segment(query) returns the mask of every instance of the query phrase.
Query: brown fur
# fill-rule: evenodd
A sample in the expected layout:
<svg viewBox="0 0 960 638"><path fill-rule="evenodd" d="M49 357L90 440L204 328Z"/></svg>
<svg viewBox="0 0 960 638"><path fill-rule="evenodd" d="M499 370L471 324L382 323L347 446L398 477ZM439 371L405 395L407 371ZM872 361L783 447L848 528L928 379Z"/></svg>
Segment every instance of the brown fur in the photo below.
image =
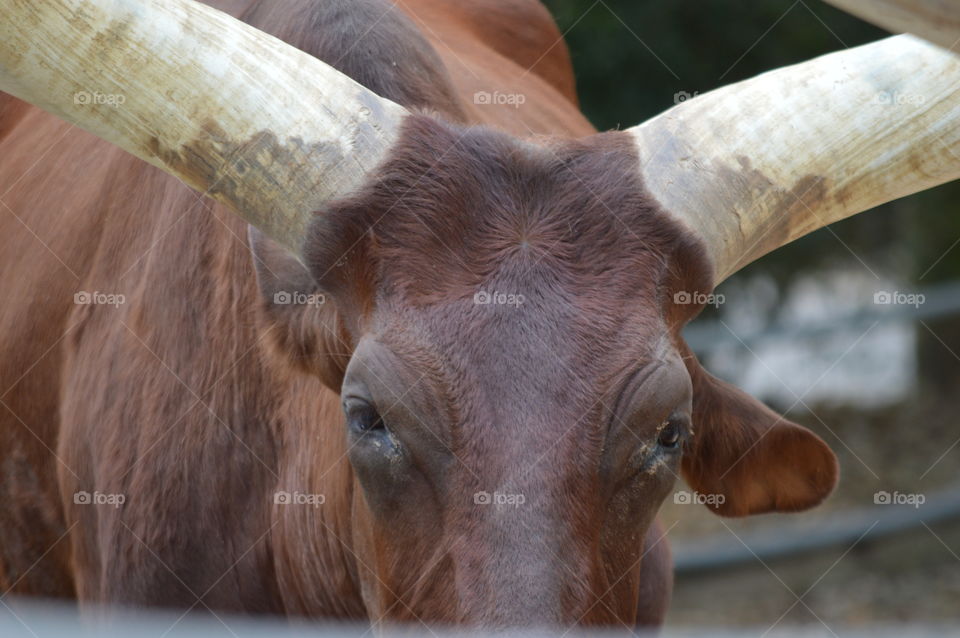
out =
<svg viewBox="0 0 960 638"><path fill-rule="evenodd" d="M542 5L531 0L487 0L473 5L427 1L291 2L222 2L253 24L335 65L383 95L425 114L410 119L390 159L360 193L320 210L306 240L307 268L228 213L151 167L42 112L0 97L0 213L0 477L0 586L22 594L76 596L79 600L326 617L511 624L659 624L670 596L669 550L653 517L681 468L680 456L657 448L658 428L671 414L694 420L682 470L698 490L725 493L724 515L803 508L818 502L832 487L836 466L824 444L797 425L776 425L768 409L703 373L682 342L679 330L699 309L672 304L674 291L708 289L712 274L699 243L665 217L638 181L633 147L621 132L584 137L593 131L576 108L569 57ZM352 439L339 403L343 393L371 392L390 427L387 439ZM473 503L475 492L522 492L529 500L512 511ZM475 90L524 91L523 107L478 105L471 98ZM276 491L324 494L321 507L276 505ZM122 507L76 504L75 492L123 493ZM118 307L73 304L76 291L123 294ZM524 295L517 308L473 303L481 291ZM326 295L319 305L292 305L275 302L281 294ZM549 133L557 137L535 144L518 138Z"/></svg>

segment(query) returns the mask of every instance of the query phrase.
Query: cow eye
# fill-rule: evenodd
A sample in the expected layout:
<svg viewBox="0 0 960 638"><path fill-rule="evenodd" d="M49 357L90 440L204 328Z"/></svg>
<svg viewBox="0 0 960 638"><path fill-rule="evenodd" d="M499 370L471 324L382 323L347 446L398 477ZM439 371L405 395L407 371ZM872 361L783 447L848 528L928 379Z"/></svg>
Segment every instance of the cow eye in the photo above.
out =
<svg viewBox="0 0 960 638"><path fill-rule="evenodd" d="M386 429L382 418L373 405L365 401L355 401L347 405L346 409L346 413L348 425L352 431L358 434L364 434L373 431Z"/></svg>
<svg viewBox="0 0 960 638"><path fill-rule="evenodd" d="M672 419L664 423L659 432L658 437L658 443L662 448L674 449L680 444L681 438L681 425L676 421Z"/></svg>

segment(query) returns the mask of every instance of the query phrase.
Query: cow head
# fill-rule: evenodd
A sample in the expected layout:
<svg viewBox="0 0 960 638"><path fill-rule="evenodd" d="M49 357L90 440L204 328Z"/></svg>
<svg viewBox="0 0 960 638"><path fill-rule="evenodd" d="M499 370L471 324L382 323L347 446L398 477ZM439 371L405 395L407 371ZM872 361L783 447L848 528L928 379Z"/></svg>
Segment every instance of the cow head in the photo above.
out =
<svg viewBox="0 0 960 638"><path fill-rule="evenodd" d="M734 515L808 508L829 493L836 476L835 458L819 439L703 371L680 337L680 329L700 308L677 300L707 291L737 268L815 228L960 175L951 147L960 144L960 64L952 55L904 35L781 70L693 99L638 127L581 141L531 143L488 131L463 129L404 111L311 57L197 4L85 2L82 12L65 0L7 4L0 30L0 88L82 125L231 206L254 227L261 287L268 294L280 285L322 289L336 307L336 316L317 326L296 325L304 340L316 329L333 335L344 348L311 369L343 397L344 431L355 478L352 532L367 609L372 615L500 625L628 620L636 607L646 528L679 474L701 493L723 494L717 513ZM76 86L97 86L102 77L89 58L111 66L113 78L137 78L122 110L71 101ZM924 109L873 100L879 91L924 95Z"/></svg>
<svg viewBox="0 0 960 638"><path fill-rule="evenodd" d="M720 514L799 510L816 504L833 488L836 460L822 440L705 373L684 344L679 331L701 306L682 302L711 291L714 278L704 245L653 201L639 177L637 149L629 133L611 133L538 147L485 129L460 129L419 115L407 119L396 148L363 189L318 211L307 234L303 255L312 279L338 308L343 347L353 355L326 379L341 394L349 458L357 481L353 511L353 548L364 568L358 570L370 616L503 625L630 622L636 613L645 535L660 505L681 473L701 492L721 494ZM283 260L255 244L269 262L259 271L267 303L278 289L299 285L273 277Z"/></svg>

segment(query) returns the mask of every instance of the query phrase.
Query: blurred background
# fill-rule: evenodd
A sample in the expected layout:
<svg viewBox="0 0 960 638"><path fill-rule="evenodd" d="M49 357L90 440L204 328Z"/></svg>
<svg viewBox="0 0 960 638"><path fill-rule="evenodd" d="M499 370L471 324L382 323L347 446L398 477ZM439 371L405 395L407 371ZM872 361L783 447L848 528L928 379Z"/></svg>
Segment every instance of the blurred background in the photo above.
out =
<svg viewBox="0 0 960 638"><path fill-rule="evenodd" d="M662 512L677 561L677 580L669 627L807 627L820 631L879 623L960 621L960 430L958 426L960 343L960 183L953 183L886 205L819 231L745 268L718 289L723 302L709 308L688 329L687 336L706 367L821 435L841 458L841 480L837 491L821 508L802 514L726 519L716 517L681 484ZM625 128L712 89L776 68L885 37L887 33L816 0L703 0L680 2L645 0L546 0L566 37L576 70L583 110L598 129Z"/></svg>

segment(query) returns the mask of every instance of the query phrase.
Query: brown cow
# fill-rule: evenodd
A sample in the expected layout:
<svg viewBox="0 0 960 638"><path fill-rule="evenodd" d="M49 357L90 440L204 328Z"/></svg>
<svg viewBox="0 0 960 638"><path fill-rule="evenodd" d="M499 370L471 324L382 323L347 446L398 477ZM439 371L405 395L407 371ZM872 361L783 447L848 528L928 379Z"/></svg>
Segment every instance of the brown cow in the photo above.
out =
<svg viewBox="0 0 960 638"><path fill-rule="evenodd" d="M334 146L266 135L233 145L229 99L200 141L175 148L165 141L164 121L147 121L144 140L120 121L136 127L158 103L129 91L127 106L93 97L100 122L86 125L242 212L244 220L159 170L37 109L6 96L0 116L0 344L0 450L0 586L21 593L115 603L356 619L470 623L490 626L660 623L670 594L669 555L654 515L681 471L696 490L725 496L718 513L732 515L808 508L827 496L836 479L836 461L823 441L702 370L679 334L702 305L676 303L676 293L706 290L746 260L815 227L780 187L747 160L748 193L774 221L741 215L742 244L729 243L730 232L700 233L717 221L667 207L652 163L639 160L658 128L596 135L577 109L568 55L546 10L534 0L474 1L253 1L241 18L351 76L368 90L322 106L335 115L355 98L373 137L350 136L349 153L333 161ZM92 56L112 61L101 71L134 83L152 72L152 60L123 56L122 40L141 29L132 18L117 19L110 38L90 35ZM308 184L311 170L363 177L296 217L299 189L248 188L295 172L292 184ZM0 87L33 96L18 74L31 57L0 50ZM342 91L339 75L298 56L291 68L322 69L317 87L296 86L276 99L297 103L293 90ZM205 21L184 30L201 42L219 40L203 30L222 18L182 4ZM286 50L239 30L260 59ZM394 140L372 169L362 162L382 138ZM738 211L739 191L732 187L708 195ZM193 98L175 87L158 102L181 105ZM488 104L478 93L524 98ZM226 66L198 59L203 76ZM54 99L35 97L48 108L69 115ZM680 132L666 155L683 151ZM833 218L858 211L825 209Z"/></svg>

